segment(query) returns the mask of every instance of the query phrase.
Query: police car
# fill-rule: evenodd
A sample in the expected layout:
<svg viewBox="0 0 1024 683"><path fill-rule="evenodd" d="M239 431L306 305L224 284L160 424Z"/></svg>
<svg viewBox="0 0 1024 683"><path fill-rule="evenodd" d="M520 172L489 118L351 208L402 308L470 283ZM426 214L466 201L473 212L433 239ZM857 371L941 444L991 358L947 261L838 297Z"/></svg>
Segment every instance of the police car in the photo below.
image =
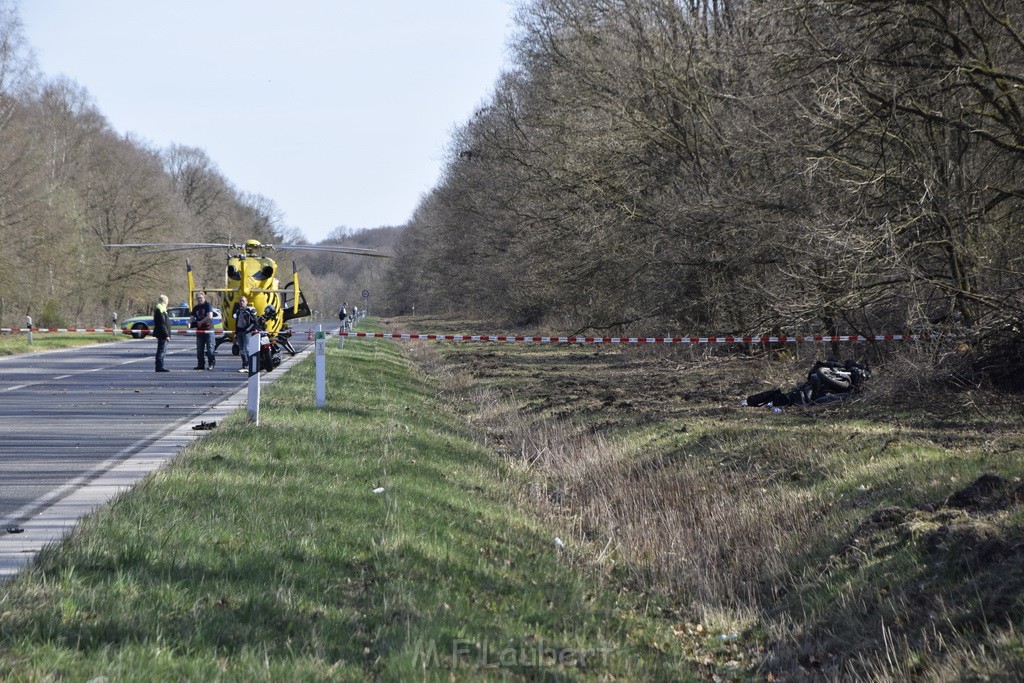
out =
<svg viewBox="0 0 1024 683"><path fill-rule="evenodd" d="M154 326L154 319L152 315L140 315L125 319L122 324L122 330L136 339L141 339L152 333ZM191 310L186 304L178 306L168 306L168 319L172 331L189 329L189 321ZM223 323L220 309L213 308L214 330L224 330Z"/></svg>

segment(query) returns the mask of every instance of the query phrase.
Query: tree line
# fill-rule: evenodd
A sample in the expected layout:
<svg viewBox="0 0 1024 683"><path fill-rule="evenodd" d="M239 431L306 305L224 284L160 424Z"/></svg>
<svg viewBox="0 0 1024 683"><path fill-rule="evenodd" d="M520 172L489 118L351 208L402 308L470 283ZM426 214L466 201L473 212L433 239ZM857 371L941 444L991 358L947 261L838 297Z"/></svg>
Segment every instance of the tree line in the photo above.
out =
<svg viewBox="0 0 1024 683"><path fill-rule="evenodd" d="M303 282L315 307L325 313L369 287L381 313L450 311L570 332L697 334L952 332L1019 377L1022 352L1022 159L1024 155L1024 7L1005 0L795 0L785 3L726 0L525 0L517 12L510 64L480 107L451 137L441 180L421 201L407 225L367 231L358 238L341 228L326 241L396 249L391 264L314 258ZM0 3L0 323L19 326L26 314L45 325L104 322L112 312L146 310L158 293L183 294L183 257L106 249L115 242L306 242L269 198L236 189L202 149L179 144L163 150L113 130L82 85L39 73L12 2ZM202 282L221 282L223 253L188 254Z"/></svg>
<svg viewBox="0 0 1024 683"><path fill-rule="evenodd" d="M1019 346L1022 304L1024 123L1024 5L1006 0L800 0L785 3L733 0L531 0L518 9L512 61L484 105L453 135L442 179L417 209L398 242L388 299L398 311L454 310L575 331L633 331L654 334L862 333L955 330L981 345Z"/></svg>
<svg viewBox="0 0 1024 683"><path fill-rule="evenodd" d="M158 294L165 293L175 302L186 299L185 258L191 262L199 283L222 288L226 254L221 250L153 253L104 247L113 243L240 243L253 238L267 243L308 243L299 231L287 225L273 199L236 188L203 149L178 143L160 150L135 136L116 133L84 87L65 77L50 78L41 73L24 35L16 4L0 0L0 295L0 327L22 327L29 315L35 325L49 327L109 324L115 312L122 316L151 310ZM312 306L334 311L339 299L366 286L367 266L355 263L357 257L335 256L318 271L299 272ZM351 241L343 229L325 242ZM290 278L290 262L279 263L283 279ZM374 233L363 239L379 242L388 238Z"/></svg>

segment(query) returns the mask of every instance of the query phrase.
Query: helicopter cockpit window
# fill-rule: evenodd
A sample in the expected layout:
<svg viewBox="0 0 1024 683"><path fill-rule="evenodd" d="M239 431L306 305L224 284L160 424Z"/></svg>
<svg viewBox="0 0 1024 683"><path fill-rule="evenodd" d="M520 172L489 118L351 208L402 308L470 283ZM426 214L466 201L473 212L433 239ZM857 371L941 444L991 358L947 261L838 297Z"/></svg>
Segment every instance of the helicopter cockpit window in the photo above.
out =
<svg viewBox="0 0 1024 683"><path fill-rule="evenodd" d="M229 263L227 267L227 277L231 280L237 281L242 279L242 274L239 268L233 263Z"/></svg>

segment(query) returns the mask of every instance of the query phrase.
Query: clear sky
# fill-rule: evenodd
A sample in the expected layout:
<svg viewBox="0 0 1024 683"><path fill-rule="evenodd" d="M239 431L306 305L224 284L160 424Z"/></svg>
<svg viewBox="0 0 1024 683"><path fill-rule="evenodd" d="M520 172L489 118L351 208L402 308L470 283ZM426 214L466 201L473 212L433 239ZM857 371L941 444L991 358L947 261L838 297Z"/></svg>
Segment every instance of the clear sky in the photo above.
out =
<svg viewBox="0 0 1024 683"><path fill-rule="evenodd" d="M45 76L66 75L89 91L99 109L119 133L132 133L159 149L175 143L204 149L225 177L240 191L264 195L278 204L288 224L316 243L339 225L352 229L405 224L422 196L436 184L451 133L487 100L501 72L508 67L508 44L512 31L515 0L23 0L19 4L25 35Z"/></svg>

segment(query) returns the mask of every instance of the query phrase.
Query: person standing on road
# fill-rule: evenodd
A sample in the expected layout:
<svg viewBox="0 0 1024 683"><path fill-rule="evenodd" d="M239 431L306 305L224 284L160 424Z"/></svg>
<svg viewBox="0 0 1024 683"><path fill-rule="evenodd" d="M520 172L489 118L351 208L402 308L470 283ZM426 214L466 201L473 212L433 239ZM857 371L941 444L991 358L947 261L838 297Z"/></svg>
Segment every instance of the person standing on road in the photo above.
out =
<svg viewBox="0 0 1024 683"><path fill-rule="evenodd" d="M350 330L351 322L347 305L347 303L343 303L339 309L338 316L341 324L339 328L339 334Z"/></svg>
<svg viewBox="0 0 1024 683"><path fill-rule="evenodd" d="M257 330L257 317L255 308L249 306L247 297L243 295L240 299L235 318L236 322L235 327L236 342L238 346L242 364L240 372L250 372L251 355L258 345L258 337L254 334Z"/></svg>
<svg viewBox="0 0 1024 683"><path fill-rule="evenodd" d="M154 335L157 340L157 347L155 359L155 372L170 372L165 366L165 357L167 345L170 337L171 331L167 310L168 296L161 294L155 307L153 315L154 321Z"/></svg>
<svg viewBox="0 0 1024 683"><path fill-rule="evenodd" d="M212 306L206 299L205 292L197 292L196 297L196 303L192 310L190 324L196 331L197 365L195 369L200 370L208 369L213 371L215 364L215 337L213 329L213 311Z"/></svg>

